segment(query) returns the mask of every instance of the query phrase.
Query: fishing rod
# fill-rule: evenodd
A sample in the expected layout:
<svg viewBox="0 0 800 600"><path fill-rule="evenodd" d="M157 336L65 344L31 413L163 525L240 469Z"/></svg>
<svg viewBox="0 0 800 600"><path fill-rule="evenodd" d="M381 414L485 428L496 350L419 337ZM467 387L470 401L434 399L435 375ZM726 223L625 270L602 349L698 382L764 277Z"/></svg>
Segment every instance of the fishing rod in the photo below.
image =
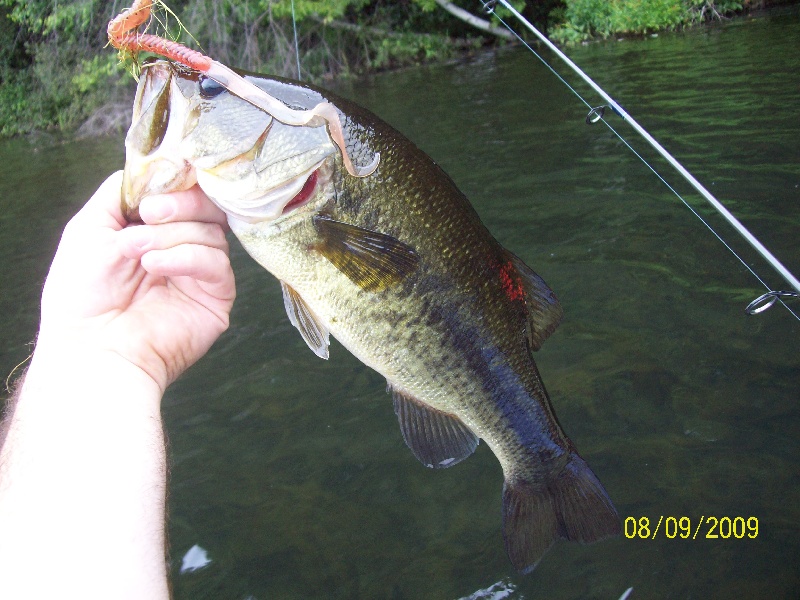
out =
<svg viewBox="0 0 800 600"><path fill-rule="evenodd" d="M480 0L486 12L492 14L496 5L501 4L506 9L576 73L607 102L610 109L630 125L700 193L728 222L785 280L793 289L785 291L772 290L681 197L681 199L740 261L765 287L768 291L751 302L744 311L750 314L757 314L772 306L776 301L780 301L796 318L800 319L781 299L787 297L800 298L800 281L717 199L654 138L608 94L554 44L524 17L506 0ZM589 124L602 120L641 159L642 157L603 119L605 106L593 108L501 18L497 15L502 24L507 28L583 101L592 109L585 119ZM648 164L647 166L680 198L679 194Z"/></svg>

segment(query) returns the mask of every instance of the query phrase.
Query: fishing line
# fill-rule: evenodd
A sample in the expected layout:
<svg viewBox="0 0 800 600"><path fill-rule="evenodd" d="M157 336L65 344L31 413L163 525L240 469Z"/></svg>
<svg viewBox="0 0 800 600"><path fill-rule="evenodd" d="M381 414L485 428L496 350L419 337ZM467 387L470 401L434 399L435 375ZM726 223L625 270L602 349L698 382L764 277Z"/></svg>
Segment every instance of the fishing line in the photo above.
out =
<svg viewBox="0 0 800 600"><path fill-rule="evenodd" d="M11 394L15 391L12 388L12 379L17 371L23 367L27 362L31 360L33 356L33 352L31 352L26 358L15 366L7 376L5 382L6 393ZM33 345L33 342L28 344L29 346Z"/></svg>
<svg viewBox="0 0 800 600"><path fill-rule="evenodd" d="M291 6L293 27L294 41L296 57L297 71L297 80L301 81L300 57L298 40L296 19L295 16L295 7L294 0L291 0Z"/></svg>
<svg viewBox="0 0 800 600"><path fill-rule="evenodd" d="M492 14L578 98L582 102L591 109L586 118L588 124L602 121L643 163L650 171L654 173L739 261L765 288L768 292L750 303L744 311L748 314L757 314L764 311L778 301L800 322L800 316L782 301L784 297L800 298L800 281L775 257L701 184L617 103L572 61L505 0L480 0L486 13ZM792 291L775 291L752 269L694 208L621 136L609 122L603 119L605 106L593 107L507 23L493 10L499 2L569 66L606 101L613 112L626 121L702 195L737 231L792 287Z"/></svg>
<svg viewBox="0 0 800 600"><path fill-rule="evenodd" d="M745 312L750 315L758 314L771 307L776 301L780 301L784 306L796 319L800 320L799 316L787 305L783 302L782 297L800 297L800 292L773 291L767 283L758 275L714 229L680 194L677 190L673 188L655 168L614 129L603 117L599 116L594 122L598 120L602 121L617 137L688 209L725 247L768 291L754 300L745 308Z"/></svg>

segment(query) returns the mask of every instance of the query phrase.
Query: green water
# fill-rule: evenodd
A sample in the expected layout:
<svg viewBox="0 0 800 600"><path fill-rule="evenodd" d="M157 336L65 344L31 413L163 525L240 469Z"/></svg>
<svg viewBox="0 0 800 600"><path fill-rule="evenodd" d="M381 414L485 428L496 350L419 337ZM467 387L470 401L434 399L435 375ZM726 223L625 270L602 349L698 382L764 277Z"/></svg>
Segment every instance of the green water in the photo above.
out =
<svg viewBox="0 0 800 600"><path fill-rule="evenodd" d="M694 539L667 538L664 524L655 539L616 539L589 546L561 543L553 547L532 575L517 577L504 554L500 530L501 469L486 445L453 470L424 469L404 446L383 380L334 343L328 363L315 358L286 319L278 284L233 244L238 293L230 330L201 362L169 390L163 406L171 451L170 534L176 599L231 598L457 599L504 580L512 599L593 598L614 600L631 585L636 598L798 598L800 594L800 341L800 323L782 307L748 318L742 308L764 289L652 173L602 125L584 125L585 107L535 58L520 48L448 66L405 70L339 88L403 131L447 170L472 200L491 232L546 279L565 305L566 320L536 358L562 424L603 482L623 517L669 518L757 517L758 537L706 539L707 524ZM569 54L701 180L796 274L800 274L800 122L800 13L795 9L692 32L578 47ZM26 356L36 330L40 287L64 223L109 172L123 165L120 138L57 144L48 139L0 144L0 369L5 374ZM616 117L608 118L772 287L787 286ZM194 543L206 549L212 562L201 570L180 574L181 558ZM593 105L602 102L568 76Z"/></svg>

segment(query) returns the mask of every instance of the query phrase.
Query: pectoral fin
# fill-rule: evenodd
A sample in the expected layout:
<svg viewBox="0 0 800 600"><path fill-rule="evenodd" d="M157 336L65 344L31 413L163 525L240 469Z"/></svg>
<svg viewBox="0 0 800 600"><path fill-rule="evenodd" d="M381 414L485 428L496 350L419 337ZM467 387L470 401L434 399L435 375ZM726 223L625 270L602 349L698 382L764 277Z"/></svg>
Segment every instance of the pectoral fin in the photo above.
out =
<svg viewBox="0 0 800 600"><path fill-rule="evenodd" d="M285 308L291 324L296 327L307 344L316 355L327 360L329 356L329 332L302 298L291 286L281 280Z"/></svg>
<svg viewBox="0 0 800 600"><path fill-rule="evenodd" d="M314 225L322 240L315 248L352 281L366 291L379 291L399 282L417 268L419 258L413 248L391 236L337 221L325 215L316 215L313 220Z"/></svg>
<svg viewBox="0 0 800 600"><path fill-rule="evenodd" d="M563 310L555 294L547 285L542 278L531 269L521 259L508 252L510 261L520 278L520 283L525 294L525 303L527 311L526 332L531 350L539 350L544 341L553 333L560 323L563 317Z"/></svg>
<svg viewBox="0 0 800 600"><path fill-rule="evenodd" d="M395 412L398 418L404 440L412 452L421 463L430 468L445 468L458 463L473 453L479 442L479 438L456 416L435 409L393 388L388 384L392 394Z"/></svg>

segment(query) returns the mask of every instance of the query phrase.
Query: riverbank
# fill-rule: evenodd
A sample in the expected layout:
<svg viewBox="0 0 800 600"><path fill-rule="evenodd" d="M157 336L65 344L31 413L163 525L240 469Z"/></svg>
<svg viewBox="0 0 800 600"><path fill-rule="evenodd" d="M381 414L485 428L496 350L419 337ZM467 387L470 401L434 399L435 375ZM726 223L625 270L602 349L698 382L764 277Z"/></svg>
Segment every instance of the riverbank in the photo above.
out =
<svg viewBox="0 0 800 600"><path fill-rule="evenodd" d="M548 36L555 43L566 46L614 38L637 37L718 23L729 19L752 15L787 5L798 4L797 0L690 0L680 3L669 0L652 0L646 3L625 1L609 2L602 0L568 0L563 7L552 12L553 23L548 29Z"/></svg>
<svg viewBox="0 0 800 600"><path fill-rule="evenodd" d="M421 64L465 58L477 51L509 44L508 40L485 34L454 18L431 0L414 0L405 11L355 0L339 4L349 6L349 12L312 13L310 4L299 2L298 30L299 66L296 58L291 18L277 10L254 17L246 8L258 9L259 1L243 2L241 8L221 16L213 12L214 0L169 3L184 19L185 28L204 41L204 50L223 63L253 71L297 78L298 66L304 80L318 83ZM91 136L127 128L133 82L106 43L103 23L109 20L113 6L92 6L68 0L55 5L49 2L10 0L0 10L0 137L30 134L35 131L56 131ZM524 14L562 45L626 36L638 36L719 21L731 14L746 14L759 7L796 2L681 0L655 0L648 2L589 0L549 0L524 7ZM314 10L331 2L316 2Z"/></svg>

